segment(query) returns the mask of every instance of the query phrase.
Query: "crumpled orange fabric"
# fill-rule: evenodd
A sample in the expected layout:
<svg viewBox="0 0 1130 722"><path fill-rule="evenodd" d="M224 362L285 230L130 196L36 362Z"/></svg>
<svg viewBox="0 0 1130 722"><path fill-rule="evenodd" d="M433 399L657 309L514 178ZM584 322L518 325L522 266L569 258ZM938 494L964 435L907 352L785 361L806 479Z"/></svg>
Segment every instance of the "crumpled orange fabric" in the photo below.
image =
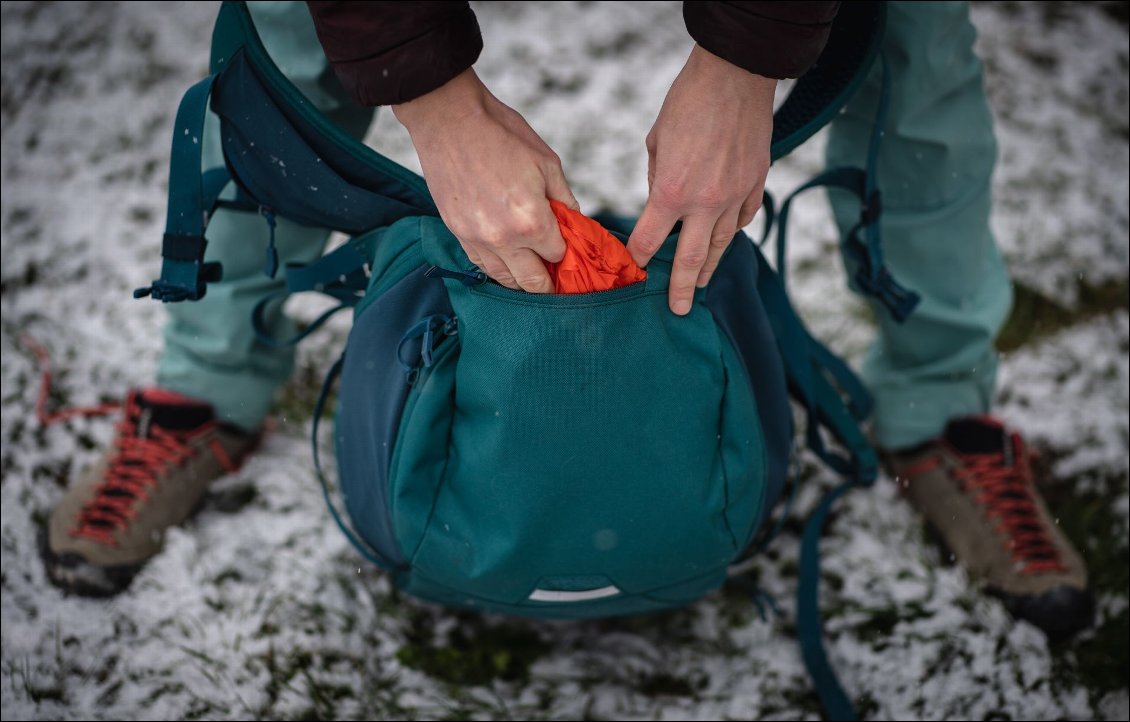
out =
<svg viewBox="0 0 1130 722"><path fill-rule="evenodd" d="M565 256L559 263L546 263L555 289L556 294L574 294L610 290L646 280L646 272L635 263L624 244L615 237L596 221L556 200L550 200L550 204L558 223L561 234L566 244Z"/></svg>

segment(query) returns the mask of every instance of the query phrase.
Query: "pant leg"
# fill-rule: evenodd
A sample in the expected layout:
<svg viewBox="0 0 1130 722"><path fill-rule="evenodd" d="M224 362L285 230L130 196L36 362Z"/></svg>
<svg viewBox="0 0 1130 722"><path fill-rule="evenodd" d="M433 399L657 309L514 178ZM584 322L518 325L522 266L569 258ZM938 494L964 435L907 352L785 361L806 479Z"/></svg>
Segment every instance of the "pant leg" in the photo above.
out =
<svg viewBox="0 0 1130 722"><path fill-rule="evenodd" d="M938 435L951 417L987 412L993 397L997 364L993 342L1011 307L1012 286L989 226L992 174L997 150L979 62L973 51L975 35L966 2L890 2L884 49L892 75L891 104L879 155L878 180L883 199L882 234L885 258L896 279L922 296L921 304L904 324L894 322L884 307L872 302L881 333L864 361L863 378L876 398L875 433L880 446L893 449L908 447ZM829 166L864 166L879 90L878 66L862 89L831 127L826 156ZM828 193L841 233L855 224L859 217L858 202L839 191Z"/></svg>
<svg viewBox="0 0 1130 722"><path fill-rule="evenodd" d="M262 297L284 287L281 271L273 280L264 274L268 229L265 219L255 214L220 209L208 223L206 259L223 263L224 279L211 285L201 301L166 304L169 315L164 333L165 346L157 372L157 385L212 403L219 418L246 430L258 429L268 413L276 390L291 376L294 360L294 349L274 349L257 342L251 324L252 309ZM355 106L337 81L318 42L309 13L304 2L253 2L248 4L264 45L286 76L323 112L356 137L362 137L372 117L373 109ZM280 218L275 234L280 261L311 262L321 254L329 234L328 230L304 227ZM205 168L222 165L218 119L209 112L205 129ZM266 314L268 328L280 339L294 332L293 323L282 314L279 303Z"/></svg>

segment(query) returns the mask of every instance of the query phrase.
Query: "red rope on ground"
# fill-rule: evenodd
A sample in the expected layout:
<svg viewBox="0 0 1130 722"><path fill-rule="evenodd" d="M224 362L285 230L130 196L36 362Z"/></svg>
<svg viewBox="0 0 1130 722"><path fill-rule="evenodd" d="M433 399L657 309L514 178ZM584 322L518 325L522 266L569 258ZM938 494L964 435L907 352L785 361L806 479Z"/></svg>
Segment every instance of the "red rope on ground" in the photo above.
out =
<svg viewBox="0 0 1130 722"><path fill-rule="evenodd" d="M121 408L121 402L105 402L96 406L76 407L67 408L51 413L47 412L47 404L51 383L51 367L49 354L45 348L29 335L25 333L22 337L22 341L38 358L42 374L40 388L36 406L36 412L40 424L45 426L60 422L77 416L86 417L103 416L111 414Z"/></svg>

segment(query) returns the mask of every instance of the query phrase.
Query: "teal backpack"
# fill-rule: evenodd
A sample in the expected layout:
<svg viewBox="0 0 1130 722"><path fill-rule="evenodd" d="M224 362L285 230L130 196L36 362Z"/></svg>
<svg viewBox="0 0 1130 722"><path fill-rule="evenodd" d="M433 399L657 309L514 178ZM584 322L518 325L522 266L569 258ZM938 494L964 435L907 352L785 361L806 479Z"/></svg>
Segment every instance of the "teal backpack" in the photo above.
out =
<svg viewBox="0 0 1130 722"><path fill-rule="evenodd" d="M853 710L824 657L817 597L819 536L831 504L848 488L873 482L878 463L860 428L871 399L849 367L808 333L791 306L782 281L746 234L739 233L685 318L668 311L667 291L677 232L648 264L646 281L615 290L581 295L534 295L502 287L473 266L439 216L423 179L355 140L320 114L280 72L260 43L244 2L224 2L213 35L211 76L188 90L177 115L171 159L168 218L160 280L134 293L167 302L199 299L223 271L204 259L206 221L221 205L344 232L350 240L311 265L286 264L286 290L260 302L252 319L264 344L296 343L337 310L353 308L354 320L345 351L328 376L315 418L321 418L329 388L341 377L334 435L339 479L337 496L322 479L330 512L356 548L408 594L455 607L533 617L576 618L634 614L687 605L722 585L729 570L772 537L774 511L784 499L794 435L789 393L805 412L807 445L846 479L811 514L802 543L798 620L804 657L830 716L850 717ZM844 3L821 62L796 85L776 115L771 157L779 159L817 131L841 108L877 58L885 14L883 3ZM800 188L833 185L853 192L864 202L859 226L843 242L859 263L858 286L884 300L897 317L906 317L917 299L892 281L879 254L875 174L865 169L836 169ZM263 309L280 295L312 290L328 294L340 302L296 338L279 340L263 334ZM200 138L208 102L221 121L225 168L202 169ZM625 242L635 219L598 215L604 226ZM788 201L779 210L777 268L783 269ZM220 192L234 180L235 200L221 200ZM773 223L773 203L767 198L766 236ZM268 274L277 271L270 240ZM842 453L824 442L829 433Z"/></svg>

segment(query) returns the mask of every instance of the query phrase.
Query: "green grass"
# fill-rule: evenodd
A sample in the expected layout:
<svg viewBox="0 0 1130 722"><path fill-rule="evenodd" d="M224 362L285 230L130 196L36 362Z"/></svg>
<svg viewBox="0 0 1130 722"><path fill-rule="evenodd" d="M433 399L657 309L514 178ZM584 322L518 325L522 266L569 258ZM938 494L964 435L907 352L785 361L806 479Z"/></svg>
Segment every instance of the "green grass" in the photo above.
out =
<svg viewBox="0 0 1130 722"><path fill-rule="evenodd" d="M407 641L396 653L397 658L403 665L423 672L434 678L454 685L469 686L487 685L496 679L508 681L523 681L528 679L530 666L552 648L529 626L519 621L506 621L496 624L487 624L482 617L471 614L459 614L460 622L444 635L436 636L433 616L422 610L412 615Z"/></svg>
<svg viewBox="0 0 1130 722"><path fill-rule="evenodd" d="M1078 285L1078 302L1071 308L1040 293L1031 287L1020 282L1014 282L1014 303L1008 320L998 335L996 344L999 351L1010 352L1041 338L1045 337L1098 316L1107 314L1119 309L1130 309L1130 278L1119 278L1092 285L1081 280Z"/></svg>

